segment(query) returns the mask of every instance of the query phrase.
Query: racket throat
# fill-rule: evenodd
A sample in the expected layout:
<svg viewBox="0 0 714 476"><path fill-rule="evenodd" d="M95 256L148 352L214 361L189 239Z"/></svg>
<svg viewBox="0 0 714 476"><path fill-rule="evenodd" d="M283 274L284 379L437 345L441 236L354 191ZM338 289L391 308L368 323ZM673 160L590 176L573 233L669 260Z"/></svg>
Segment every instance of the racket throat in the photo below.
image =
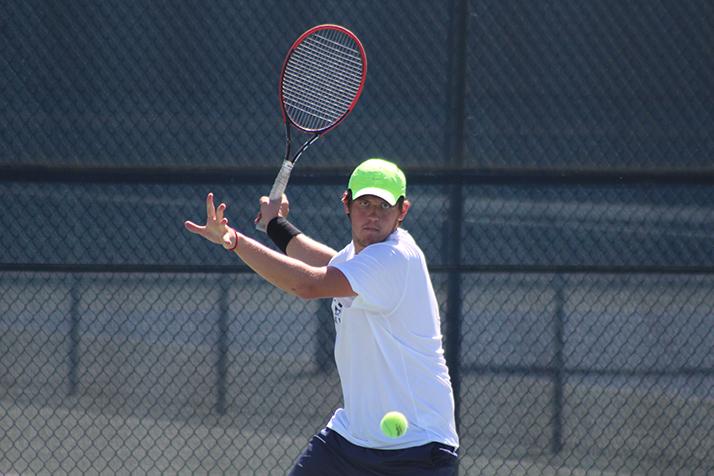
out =
<svg viewBox="0 0 714 476"><path fill-rule="evenodd" d="M296 153L293 159L292 160L293 164L297 162L301 155L315 142L320 138L320 134L315 134L312 138L304 143Z"/></svg>
<svg viewBox="0 0 714 476"><path fill-rule="evenodd" d="M287 161L292 162L290 155L292 146L292 141L289 124L286 121L285 136L286 141L285 144L285 150L284 161Z"/></svg>

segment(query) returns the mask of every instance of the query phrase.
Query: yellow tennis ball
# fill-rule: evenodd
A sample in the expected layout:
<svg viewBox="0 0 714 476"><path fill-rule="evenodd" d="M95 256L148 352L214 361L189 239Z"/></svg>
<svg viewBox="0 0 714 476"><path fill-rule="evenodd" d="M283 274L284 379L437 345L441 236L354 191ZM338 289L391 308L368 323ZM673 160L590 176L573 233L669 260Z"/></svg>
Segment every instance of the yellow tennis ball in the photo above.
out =
<svg viewBox="0 0 714 476"><path fill-rule="evenodd" d="M401 413L397 411L390 411L384 415L380 423L382 432L387 436L391 438L399 438L408 430L408 422L405 416Z"/></svg>

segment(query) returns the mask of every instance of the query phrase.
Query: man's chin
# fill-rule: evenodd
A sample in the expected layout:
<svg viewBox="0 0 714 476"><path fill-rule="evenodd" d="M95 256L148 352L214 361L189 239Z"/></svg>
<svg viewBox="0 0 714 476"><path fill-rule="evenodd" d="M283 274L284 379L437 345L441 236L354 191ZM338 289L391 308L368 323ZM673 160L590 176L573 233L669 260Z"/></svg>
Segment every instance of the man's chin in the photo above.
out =
<svg viewBox="0 0 714 476"><path fill-rule="evenodd" d="M364 247L377 243L385 241L387 237L377 231L369 232L363 231L354 241Z"/></svg>

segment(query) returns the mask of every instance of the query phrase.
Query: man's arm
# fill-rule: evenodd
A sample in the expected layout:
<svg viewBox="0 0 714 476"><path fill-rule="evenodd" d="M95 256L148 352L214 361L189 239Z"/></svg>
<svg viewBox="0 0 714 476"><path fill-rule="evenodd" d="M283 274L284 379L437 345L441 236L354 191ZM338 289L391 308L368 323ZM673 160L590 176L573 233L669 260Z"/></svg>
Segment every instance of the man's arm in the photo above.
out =
<svg viewBox="0 0 714 476"><path fill-rule="evenodd" d="M281 254L242 234L232 229L228 237L228 241L224 246L228 249L234 248L233 251L252 269L266 280L278 288L302 298L307 299L334 297L356 296L345 276L337 268L326 266L313 266L299 259Z"/></svg>
<svg viewBox="0 0 714 476"><path fill-rule="evenodd" d="M291 239L286 249L286 254L290 257L297 259L307 264L314 266L326 266L336 253L334 249L311 238L303 234L299 234Z"/></svg>
<svg viewBox="0 0 714 476"><path fill-rule="evenodd" d="M189 221L184 222L187 230L234 252L251 268L273 285L285 291L305 299L352 296L356 296L345 276L336 268L325 266L313 266L297 259L277 252L229 227L228 220L224 216L226 205L222 202L216 209L213 199L213 194L209 193L206 200L207 225L201 226Z"/></svg>

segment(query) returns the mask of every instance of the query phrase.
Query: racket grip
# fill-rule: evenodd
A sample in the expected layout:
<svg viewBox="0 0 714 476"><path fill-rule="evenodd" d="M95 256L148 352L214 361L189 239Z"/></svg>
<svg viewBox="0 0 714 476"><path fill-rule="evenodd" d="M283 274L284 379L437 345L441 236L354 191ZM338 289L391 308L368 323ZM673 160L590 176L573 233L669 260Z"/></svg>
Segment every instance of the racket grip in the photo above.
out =
<svg viewBox="0 0 714 476"><path fill-rule="evenodd" d="M280 199L286 189L290 175L294 165L292 161L284 160L282 165L274 182L270 192L269 197L272 200Z"/></svg>
<svg viewBox="0 0 714 476"><path fill-rule="evenodd" d="M270 200L280 200L287 186L292 169L293 169L294 163L288 160L284 160L274 182L269 195ZM265 233L266 227L260 222L256 225L256 229Z"/></svg>

